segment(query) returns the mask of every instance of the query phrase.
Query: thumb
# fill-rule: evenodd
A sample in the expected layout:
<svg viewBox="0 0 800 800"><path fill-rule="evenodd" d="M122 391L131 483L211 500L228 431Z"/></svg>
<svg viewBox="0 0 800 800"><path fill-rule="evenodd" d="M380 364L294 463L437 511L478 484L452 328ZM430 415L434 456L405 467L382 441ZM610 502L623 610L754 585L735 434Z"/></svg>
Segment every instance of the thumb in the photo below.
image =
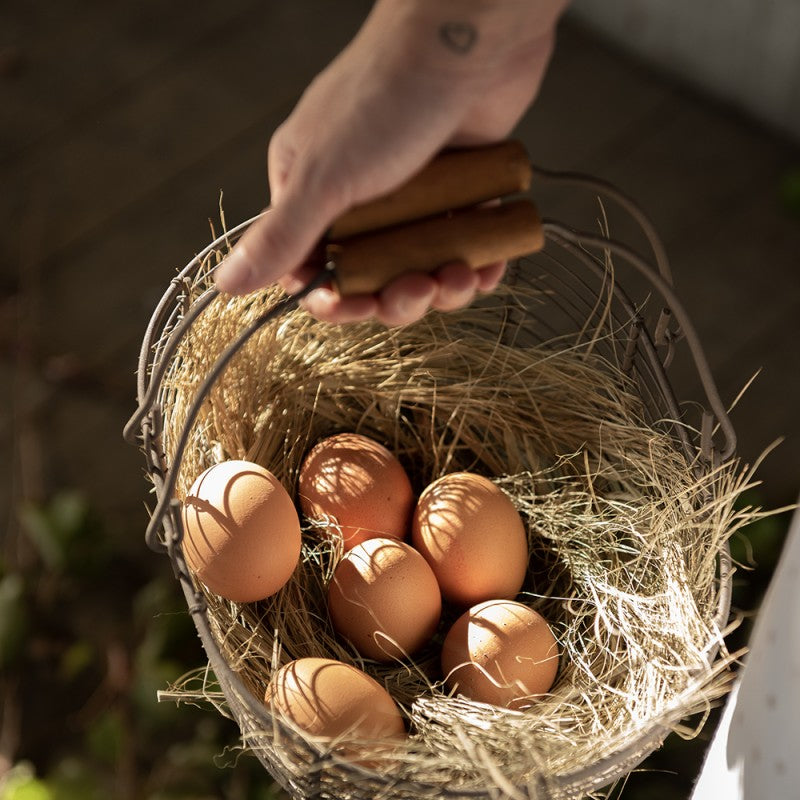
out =
<svg viewBox="0 0 800 800"><path fill-rule="evenodd" d="M308 195L300 196L288 190L282 193L279 202L267 210L265 214L252 224L214 273L217 289L230 294L244 294L274 283L303 264L323 235L328 221L336 216L340 211L337 203Z"/></svg>

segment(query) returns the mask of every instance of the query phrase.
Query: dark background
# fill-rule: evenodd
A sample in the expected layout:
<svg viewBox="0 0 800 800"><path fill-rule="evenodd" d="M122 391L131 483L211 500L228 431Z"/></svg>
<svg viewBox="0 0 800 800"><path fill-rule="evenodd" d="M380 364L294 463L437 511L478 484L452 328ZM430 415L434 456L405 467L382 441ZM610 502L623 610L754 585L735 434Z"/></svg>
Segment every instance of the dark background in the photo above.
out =
<svg viewBox="0 0 800 800"><path fill-rule="evenodd" d="M0 6L0 354L0 505L4 522L0 570L0 774L7 772L0 798L263 799L275 791L254 759L235 753L236 727L213 713L155 703L155 692L204 660L166 560L148 552L143 541L148 496L140 454L121 441L122 426L134 408L134 361L150 313L173 273L210 239L209 219L219 228L220 192L229 225L251 216L266 203L265 152L270 133L290 111L306 84L352 36L371 5L362 1L284 3L249 0L106 3L95 0L34 1ZM752 464L775 439L786 438L757 471L761 482L746 498L772 510L795 501L800 485L800 359L795 341L800 330L800 146L786 136L621 51L569 17L539 99L517 131L537 164L585 171L612 181L638 200L654 220L672 259L676 286L700 333L725 404L731 404L751 377L759 373L733 412L741 459ZM626 785L621 797L686 798L713 724L691 743L673 737ZM782 513L752 528L732 545L743 560L753 553L754 567L737 575L735 604L752 617L780 550L788 516ZM700 398L688 361L678 358L672 377L680 398ZM571 219L570 198L542 196L548 215ZM734 643L746 640L747 620Z"/></svg>

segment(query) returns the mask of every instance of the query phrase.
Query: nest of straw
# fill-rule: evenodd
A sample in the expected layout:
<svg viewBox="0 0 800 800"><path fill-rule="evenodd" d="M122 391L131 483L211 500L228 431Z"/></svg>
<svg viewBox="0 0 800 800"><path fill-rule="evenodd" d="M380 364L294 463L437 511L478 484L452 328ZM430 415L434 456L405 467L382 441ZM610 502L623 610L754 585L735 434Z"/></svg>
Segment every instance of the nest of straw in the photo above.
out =
<svg viewBox="0 0 800 800"><path fill-rule="evenodd" d="M682 447L645 367L620 370L626 321L613 313L609 272L570 331L538 325L538 310L550 305L557 289L547 282L547 268L523 262L516 278L472 308L448 314L430 313L419 323L391 330L369 323L332 327L295 310L265 327L238 353L205 402L180 469L177 492L181 499L199 472L224 458L244 458L266 466L294 493L301 460L316 440L339 431L356 431L386 444L404 464L417 491L445 472L467 469L491 477L512 497L528 528L531 569L519 598L550 620L562 651L560 671L552 691L529 710L511 712L450 695L441 684L436 640L411 663L379 664L362 659L334 633L325 606L326 585L341 553L306 526L300 567L281 593L263 602L238 606L205 592L208 619L218 650L246 689L242 697L206 678L174 687L186 697L204 696L238 721L245 742L294 795L313 797L571 797L597 788L632 767L674 731L725 693L730 676L718 615L726 581L720 579L718 558L731 534L748 520L733 504L748 478L734 462L708 469ZM408 742L368 760L369 769L340 757L332 744L315 742L278 720L266 726L260 703L273 670L292 659L309 656L333 657L360 667L383 683L408 716ZM247 323L275 301L278 293L266 291L240 299L218 298L194 324L170 368L160 400L165 414L164 446L168 464L197 387L221 351ZM206 273L188 291L189 302L210 284Z"/></svg>

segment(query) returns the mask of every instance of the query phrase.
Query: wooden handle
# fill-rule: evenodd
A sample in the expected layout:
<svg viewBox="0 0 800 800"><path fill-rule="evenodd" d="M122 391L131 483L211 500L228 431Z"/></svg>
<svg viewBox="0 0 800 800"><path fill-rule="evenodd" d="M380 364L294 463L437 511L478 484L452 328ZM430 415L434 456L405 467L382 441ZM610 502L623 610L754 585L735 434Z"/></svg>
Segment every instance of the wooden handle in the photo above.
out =
<svg viewBox="0 0 800 800"><path fill-rule="evenodd" d="M432 271L448 262L461 261L474 268L536 252L544 246L544 236L536 207L529 200L517 200L506 204L473 208L351 238L327 245L327 256L335 263L334 278L337 289L341 295L377 292L393 278L410 271Z"/></svg>
<svg viewBox="0 0 800 800"><path fill-rule="evenodd" d="M329 239L335 240L474 205L517 192L527 191L530 186L532 168L524 147L519 141L507 141L496 144L467 149L443 151L415 176L395 191L381 198L351 209L334 222L328 233Z"/></svg>

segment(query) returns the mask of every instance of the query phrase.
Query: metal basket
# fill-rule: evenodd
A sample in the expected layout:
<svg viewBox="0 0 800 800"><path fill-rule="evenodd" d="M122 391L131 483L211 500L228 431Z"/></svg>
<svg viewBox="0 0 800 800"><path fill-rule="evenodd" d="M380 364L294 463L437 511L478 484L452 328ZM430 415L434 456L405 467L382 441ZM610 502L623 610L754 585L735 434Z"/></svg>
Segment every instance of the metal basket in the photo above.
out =
<svg viewBox="0 0 800 800"><path fill-rule="evenodd" d="M717 392L697 336L673 289L665 256L651 226L634 204L610 185L582 176L538 170L536 178L589 189L618 203L637 221L652 246L657 267L624 245L601 236L578 233L556 222L543 220L547 245L540 255L520 259L510 264L507 281L529 283L543 289L548 302L512 312L526 317L525 331L532 341L580 340L588 328L601 323L609 333L595 344L606 358L619 365L635 382L652 425L667 429L696 470L706 471L734 455L735 435ZM181 548L182 526L179 501L174 498L175 483L191 426L209 390L232 357L255 332L295 308L305 292L281 300L232 341L207 376L197 394L172 463L168 463L162 447L163 419L161 384L184 334L217 296L211 276L216 263L213 253L226 251L254 220L249 220L213 241L178 273L157 306L142 341L137 372L138 409L126 428L126 439L140 444L158 501L145 536L150 547L169 556L213 671L226 698L228 711L239 725L246 746L263 741L271 746L256 749L266 768L294 797L305 798L425 797L425 787L398 782L354 764L331 758L324 750L300 738L251 694L222 655L209 623L206 605L187 568ZM513 788L520 798L575 798L604 786L629 772L662 743L671 728L663 719L644 727L638 740L594 764L541 782ZM682 420L683 416L665 369L678 343L687 345L706 394L698 436ZM639 306L630 298L612 269L610 253L618 271L621 263L644 276L661 297L655 324L648 325ZM723 630L729 616L731 561L726 549L718 555L719 599L714 625ZM503 796L496 787L487 790L439 789L438 796L460 799ZM292 761L305 763L302 777L286 768L279 741L292 741ZM490 327L509 324L507 308L501 313L488 303L485 324ZM708 658L717 656L713 646ZM713 441L721 435L721 446Z"/></svg>

